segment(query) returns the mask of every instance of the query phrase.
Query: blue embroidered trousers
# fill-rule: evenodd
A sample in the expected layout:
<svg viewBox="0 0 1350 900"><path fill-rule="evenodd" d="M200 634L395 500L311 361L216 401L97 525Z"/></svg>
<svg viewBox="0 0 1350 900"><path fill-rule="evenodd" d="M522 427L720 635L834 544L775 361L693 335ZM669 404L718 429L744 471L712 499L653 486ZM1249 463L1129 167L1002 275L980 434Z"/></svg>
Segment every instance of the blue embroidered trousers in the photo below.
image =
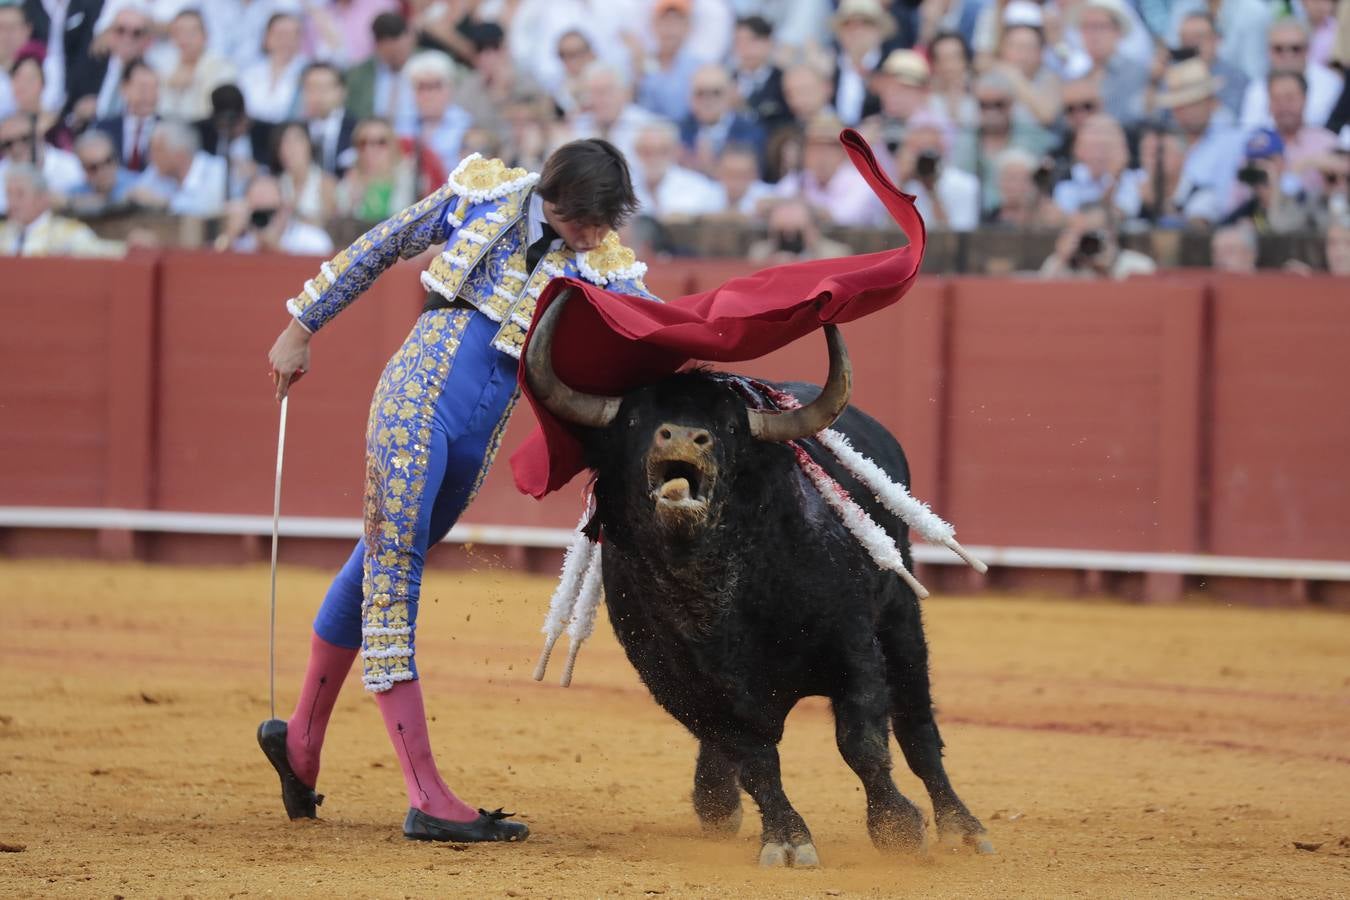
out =
<svg viewBox="0 0 1350 900"><path fill-rule="evenodd" d="M477 492L494 459L516 399L517 360L490 346L500 325L479 312L453 308L422 313L399 351L389 360L375 391L368 420L363 537L333 582L315 619L316 634L337 646L362 649L364 687L374 692L386 691L397 682L418 677L414 657L416 618L425 553L442 539Z"/></svg>

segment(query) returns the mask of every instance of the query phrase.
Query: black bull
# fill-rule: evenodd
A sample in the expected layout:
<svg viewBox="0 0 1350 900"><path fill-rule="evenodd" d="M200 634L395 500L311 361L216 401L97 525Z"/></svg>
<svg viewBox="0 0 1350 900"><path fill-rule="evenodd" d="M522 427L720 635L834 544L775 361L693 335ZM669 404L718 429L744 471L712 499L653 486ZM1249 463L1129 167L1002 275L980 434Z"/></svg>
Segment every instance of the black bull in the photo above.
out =
<svg viewBox="0 0 1350 900"><path fill-rule="evenodd" d="M778 384L805 404L802 409L775 415L751 410L727 378L704 372L682 373L615 399L582 394L561 383L552 371L550 346L562 300L541 317L526 360L531 390L557 416L580 425L595 485L606 603L618 641L656 700L700 741L692 803L706 831L735 833L741 817L740 787L758 804L763 822L761 863L813 865L819 862L808 827L783 792L777 748L789 710L804 696L830 697L839 751L866 791L868 831L882 849L917 849L924 844L924 815L894 786L888 737L889 720L908 764L931 796L937 830L989 851L983 827L958 798L944 770L930 691L927 650L917 597L894 572L881 570L805 476L787 440L796 439L894 539L911 567L908 527L878 503L829 452L809 438L831 422L894 480L908 484L908 467L900 445L879 423L847 404L850 374L842 337L828 328L832 364L824 390L801 384Z"/></svg>

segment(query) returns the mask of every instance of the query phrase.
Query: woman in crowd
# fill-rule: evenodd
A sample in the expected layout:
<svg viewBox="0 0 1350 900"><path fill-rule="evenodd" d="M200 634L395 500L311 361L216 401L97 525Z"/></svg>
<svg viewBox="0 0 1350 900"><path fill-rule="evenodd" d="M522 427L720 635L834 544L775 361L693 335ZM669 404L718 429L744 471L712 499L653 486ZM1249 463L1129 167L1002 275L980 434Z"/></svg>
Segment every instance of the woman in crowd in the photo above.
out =
<svg viewBox="0 0 1350 900"><path fill-rule="evenodd" d="M40 135L47 144L67 151L72 147L74 137L68 127L63 124L56 113L43 108L42 97L46 82L41 58L37 54L23 53L18 57L11 70L10 76L16 114L28 116L35 124L33 130Z"/></svg>
<svg viewBox="0 0 1350 900"><path fill-rule="evenodd" d="M971 91L971 51L963 38L956 32L941 32L934 37L928 48L931 70L929 86L931 95L938 100L947 118L960 131L974 128L977 122L979 110Z"/></svg>
<svg viewBox="0 0 1350 900"><path fill-rule="evenodd" d="M269 20L263 42L264 58L243 71L238 84L244 94L248 115L255 120L269 122L285 121L291 115L297 96L300 75L306 62L301 53L301 23L296 16L286 13L276 13Z"/></svg>
<svg viewBox="0 0 1350 900"><path fill-rule="evenodd" d="M355 163L350 167L336 189L336 203L338 215L367 223L379 222L410 205L416 198L414 167L404 155L402 148L391 127L383 120L369 119L358 123L353 134L353 145L357 151Z"/></svg>
<svg viewBox="0 0 1350 900"><path fill-rule="evenodd" d="M336 180L315 162L312 141L304 123L292 121L281 125L274 134L274 169L277 173L282 197L293 210L295 217L305 222L322 227L332 216L336 207Z"/></svg>

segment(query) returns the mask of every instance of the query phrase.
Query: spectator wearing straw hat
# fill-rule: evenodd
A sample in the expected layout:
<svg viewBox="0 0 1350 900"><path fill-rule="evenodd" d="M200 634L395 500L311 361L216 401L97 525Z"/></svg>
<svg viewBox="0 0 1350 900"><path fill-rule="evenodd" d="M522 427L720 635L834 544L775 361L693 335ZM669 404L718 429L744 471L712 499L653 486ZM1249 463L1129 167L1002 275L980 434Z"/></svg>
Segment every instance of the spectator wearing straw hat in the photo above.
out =
<svg viewBox="0 0 1350 900"><path fill-rule="evenodd" d="M861 130L872 144L884 144L889 152L894 153L904 141L906 130L912 116L925 111L938 118L946 127L950 127L944 104L929 92L930 71L928 63L920 53L907 49L898 49L890 52L872 79L873 90L880 99L880 110L862 123Z"/></svg>
<svg viewBox="0 0 1350 900"><path fill-rule="evenodd" d="M895 35L897 28L895 20L879 0L841 0L831 23L838 51L832 96L834 107L840 119L847 125L855 125L879 109L879 101L869 88L871 74L883 60L887 41Z"/></svg>
<svg viewBox="0 0 1350 900"><path fill-rule="evenodd" d="M1307 91L1304 119L1306 124L1320 126L1326 125L1344 87L1342 76L1328 67L1312 61L1308 55L1310 37L1306 25L1294 19L1283 19L1271 24L1267 37L1269 73L1289 71L1301 73L1306 81ZM1268 78L1261 78L1248 84L1239 119L1246 128L1266 127L1272 124L1269 103Z"/></svg>
<svg viewBox="0 0 1350 900"><path fill-rule="evenodd" d="M1222 218L1242 156L1244 143L1237 129L1220 121L1216 114L1220 107L1217 95L1219 80L1212 75L1201 59L1193 57L1168 67L1163 78L1164 89L1156 98L1157 107L1170 112L1181 133L1186 148L1179 182L1172 200L1185 221L1212 223Z"/></svg>
<svg viewBox="0 0 1350 900"><path fill-rule="evenodd" d="M1287 170L1282 139L1274 129L1262 128L1252 132L1246 143L1244 164L1237 174L1239 185L1235 190L1238 202L1222 222L1226 225L1241 221L1250 221L1259 233L1289 233L1316 227L1312 200L1297 176Z"/></svg>

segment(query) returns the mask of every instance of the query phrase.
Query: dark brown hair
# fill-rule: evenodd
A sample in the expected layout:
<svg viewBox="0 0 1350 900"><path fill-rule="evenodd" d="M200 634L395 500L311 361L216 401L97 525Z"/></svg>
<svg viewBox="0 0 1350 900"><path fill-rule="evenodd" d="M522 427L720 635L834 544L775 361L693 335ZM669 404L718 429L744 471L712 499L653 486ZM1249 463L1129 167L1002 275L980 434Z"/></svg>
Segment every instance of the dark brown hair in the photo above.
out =
<svg viewBox="0 0 1350 900"><path fill-rule="evenodd" d="M537 188L540 198L554 205L557 215L563 220L620 227L639 207L632 185L628 165L622 153L609 142L598 138L571 141L558 149L545 162Z"/></svg>

